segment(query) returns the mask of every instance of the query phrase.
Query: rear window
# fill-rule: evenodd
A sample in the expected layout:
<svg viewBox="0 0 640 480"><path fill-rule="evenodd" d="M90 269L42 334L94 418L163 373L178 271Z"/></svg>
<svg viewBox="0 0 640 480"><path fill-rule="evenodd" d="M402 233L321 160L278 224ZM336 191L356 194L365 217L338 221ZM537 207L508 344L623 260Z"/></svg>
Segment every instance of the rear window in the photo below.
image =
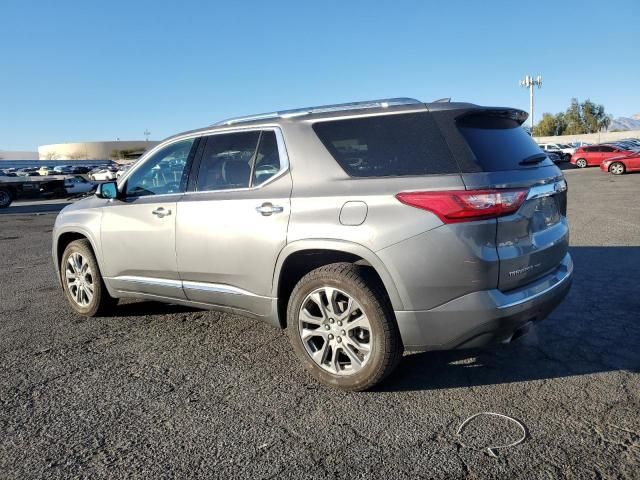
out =
<svg viewBox="0 0 640 480"><path fill-rule="evenodd" d="M524 161L542 153L539 147L515 119L486 115L468 115L457 121L457 128L465 139L482 171L499 171L544 166L553 164L548 158L538 163L525 163Z"/></svg>
<svg viewBox="0 0 640 480"><path fill-rule="evenodd" d="M398 114L314 123L313 128L316 134L340 166L352 177L372 177L411 176L458 173L458 168L431 115L427 112Z"/></svg>

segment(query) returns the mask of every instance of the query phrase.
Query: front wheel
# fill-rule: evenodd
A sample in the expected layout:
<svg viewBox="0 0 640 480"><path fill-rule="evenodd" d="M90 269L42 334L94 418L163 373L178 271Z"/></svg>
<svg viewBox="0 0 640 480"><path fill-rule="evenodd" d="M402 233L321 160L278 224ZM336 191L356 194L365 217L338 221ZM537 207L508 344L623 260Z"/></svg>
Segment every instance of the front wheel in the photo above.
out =
<svg viewBox="0 0 640 480"><path fill-rule="evenodd" d="M577 158L576 165L579 168L584 168L588 165L586 160L582 158L578 159Z"/></svg>
<svg viewBox="0 0 640 480"><path fill-rule="evenodd" d="M393 371L401 359L403 347L388 297L377 280L363 267L348 263L335 263L315 269L300 280L291 294L287 312L287 330L295 352L307 370L322 383L345 390L360 391L373 387Z"/></svg>
<svg viewBox="0 0 640 480"><path fill-rule="evenodd" d="M117 299L110 296L103 281L98 265L88 240L82 240L72 241L63 252L60 268L60 273L64 291L70 305L77 313L89 317L98 316L108 312L117 303Z"/></svg>
<svg viewBox="0 0 640 480"><path fill-rule="evenodd" d="M625 173L625 165L620 162L613 162L609 167L609 172L615 175L621 175Z"/></svg>

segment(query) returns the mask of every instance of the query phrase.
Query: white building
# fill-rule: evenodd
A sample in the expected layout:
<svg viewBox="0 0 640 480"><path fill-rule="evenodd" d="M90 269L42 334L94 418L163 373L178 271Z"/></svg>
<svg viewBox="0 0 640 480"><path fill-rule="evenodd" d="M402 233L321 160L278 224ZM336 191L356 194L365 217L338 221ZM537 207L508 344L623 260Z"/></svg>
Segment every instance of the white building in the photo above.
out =
<svg viewBox="0 0 640 480"><path fill-rule="evenodd" d="M43 160L128 160L137 158L147 150L155 146L160 142L152 141L138 140L140 141L117 141L85 142L52 144L39 146L37 159Z"/></svg>

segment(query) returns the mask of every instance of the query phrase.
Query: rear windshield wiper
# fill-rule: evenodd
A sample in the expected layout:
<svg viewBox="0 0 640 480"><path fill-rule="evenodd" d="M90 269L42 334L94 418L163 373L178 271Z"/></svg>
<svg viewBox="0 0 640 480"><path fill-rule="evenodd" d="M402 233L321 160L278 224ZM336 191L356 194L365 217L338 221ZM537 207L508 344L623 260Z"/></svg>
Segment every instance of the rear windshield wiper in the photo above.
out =
<svg viewBox="0 0 640 480"><path fill-rule="evenodd" d="M518 163L521 165L532 164L539 163L547 158L547 155L543 153L539 153L532 155L525 158Z"/></svg>

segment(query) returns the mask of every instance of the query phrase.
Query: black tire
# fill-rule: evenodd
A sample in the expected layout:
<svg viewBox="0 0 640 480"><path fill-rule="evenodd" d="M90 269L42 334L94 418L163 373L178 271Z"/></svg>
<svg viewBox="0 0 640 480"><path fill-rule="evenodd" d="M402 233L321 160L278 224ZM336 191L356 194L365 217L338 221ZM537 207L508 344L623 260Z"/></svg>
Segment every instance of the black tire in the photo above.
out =
<svg viewBox="0 0 640 480"><path fill-rule="evenodd" d="M625 173L626 171L625 165L621 162L613 162L609 167L609 172L615 175L621 175Z"/></svg>
<svg viewBox="0 0 640 480"><path fill-rule="evenodd" d="M580 158L576 160L576 166L579 168L585 168L588 166L588 162L584 159L582 158Z"/></svg>
<svg viewBox="0 0 640 480"><path fill-rule="evenodd" d="M402 357L403 347L398 329L388 296L379 281L370 272L367 267L346 263L334 263L315 269L303 277L296 285L290 297L287 312L287 332L296 354L308 371L321 383L344 390L355 391L367 390L380 382L395 369ZM370 350L367 362L356 372L348 375L339 375L329 372L318 365L307 352L300 334L298 316L308 295L324 286L338 289L349 295L359 304L371 327Z"/></svg>
<svg viewBox="0 0 640 480"><path fill-rule="evenodd" d="M13 197L11 191L5 188L0 188L0 208L8 208L11 204L13 200Z"/></svg>
<svg viewBox="0 0 640 480"><path fill-rule="evenodd" d="M74 311L81 315L89 317L101 316L109 312L117 304L117 300L109 295L101 275L99 267L89 241L85 239L80 239L72 242L66 247L63 253L60 266L60 274L64 292L68 302ZM92 277L92 282L93 296L86 306L82 306L75 301L69 288L68 288L65 271L69 257L75 253L79 253L88 263Z"/></svg>

